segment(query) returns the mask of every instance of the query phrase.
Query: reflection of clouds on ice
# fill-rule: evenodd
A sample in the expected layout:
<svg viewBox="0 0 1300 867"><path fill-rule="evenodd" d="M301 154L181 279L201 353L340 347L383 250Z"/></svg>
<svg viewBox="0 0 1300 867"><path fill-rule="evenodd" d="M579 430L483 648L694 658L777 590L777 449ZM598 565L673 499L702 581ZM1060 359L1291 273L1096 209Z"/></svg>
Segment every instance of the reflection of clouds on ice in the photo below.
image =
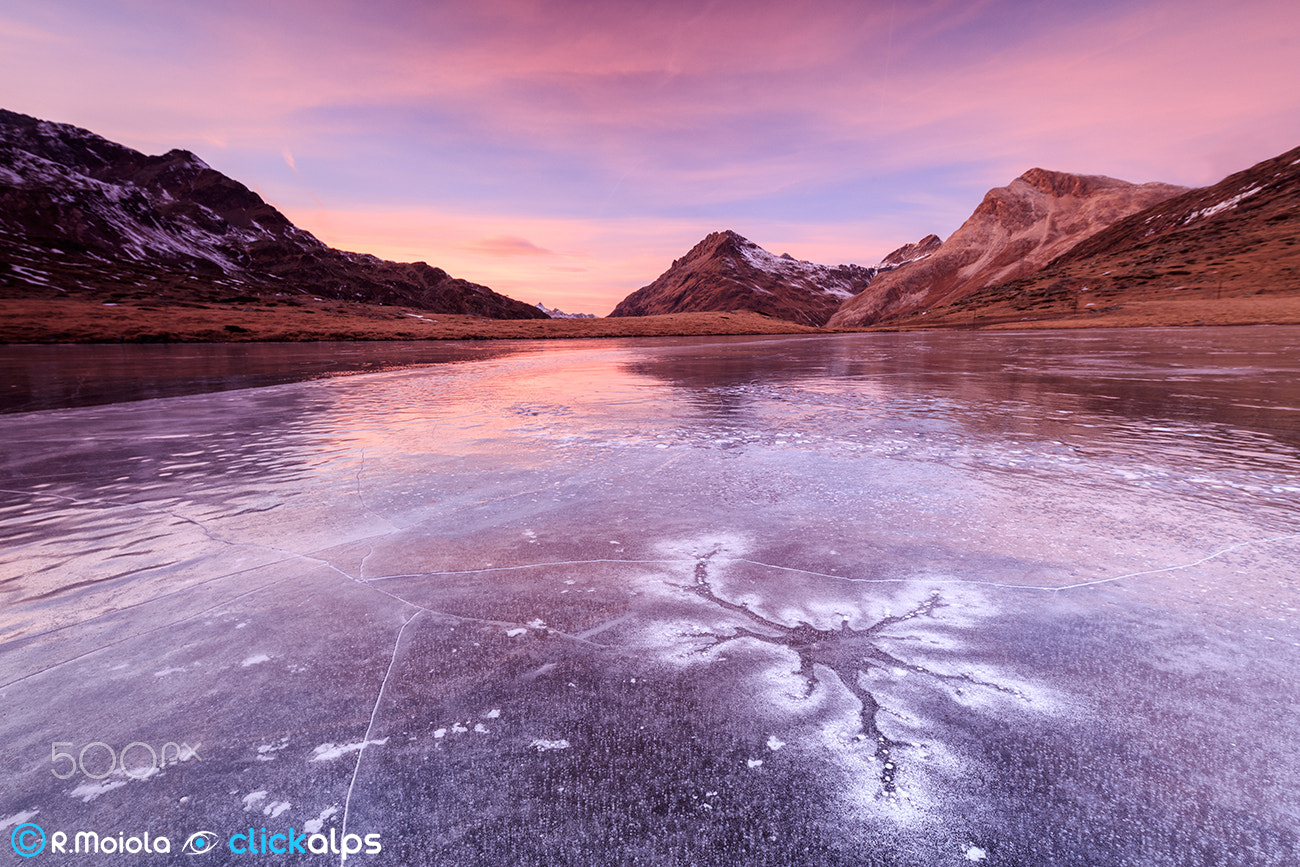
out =
<svg viewBox="0 0 1300 867"><path fill-rule="evenodd" d="M1060 443L1037 436L1044 415L1020 387L961 368L947 385L990 384L960 401L930 371L914 393L883 376L860 376L856 351L843 379L799 367L796 380L768 383L773 356L801 355L802 337L720 385L711 372L696 389L637 382L621 405L547 361L547 377L565 398L501 425L503 396L524 380L482 367L333 383L167 403L168 412L122 407L7 422L34 456L22 529L61 567L31 577L31 594L76 582L77 592L36 597L8 616L61 627L47 639L17 642L8 731L19 746L42 712L58 727L79 713L76 683L102 684L106 715L158 724L110 730L146 740L204 706L204 739L236 747L232 760L190 765L182 778L196 817L237 809L238 793L208 805L198 793L264 790L245 816L320 830L331 816L364 831L382 812L385 849L423 822L440 833L446 863L471 863L470 845L494 846L491 829L558 807L555 788L514 785L521 780L573 783L564 828L609 828L609 809L647 819L645 840L599 840L595 860L661 861L680 813L659 821L630 797L687 779L724 792L711 819L759 824L776 811L787 853L843 835L845 862L898 848L872 833L898 827L927 852L897 854L899 863L997 862L1017 849L986 830L1020 823L1019 852L1036 838L1163 838L1201 810L1200 839L1249 839L1282 822L1294 775L1268 759L1291 754L1295 724L1272 708L1294 657L1294 543L1278 546L1294 512L1294 450L1240 463L1242 436L1226 426L1202 446L1178 434L1157 438L1177 452L1129 451L1144 416ZM77 787L94 812L152 798L160 810L182 793L168 784L128 788L120 775ZM39 493L41 467L63 461L71 448L87 454L86 470L57 475L66 504ZM98 552L105 543L156 568L98 583L122 562ZM205 443L139 450L140 432L175 432ZM57 784L33 761L16 784L54 786L56 802L82 779ZM599 757L627 745L630 772L616 784ZM316 748L298 732L305 719L344 739ZM283 673L274 703L249 699L272 668ZM148 707L131 705L135 677L164 689ZM700 855L736 826L699 826ZM156 489L165 460L197 465ZM695 342L669 353L688 367L702 363ZM1178 619L1217 603L1229 621ZM1255 475L1272 489L1214 492ZM1113 864L1099 842L1078 859ZM501 811L446 808L495 798ZM756 863L766 854L750 849L725 860ZM1157 790L1147 770L1179 783ZM204 677L243 664L239 678ZM404 640L395 624L417 609ZM297 409L273 395L310 397ZM1281 654L1258 653L1275 634ZM1091 375L1079 400L1096 402Z"/></svg>

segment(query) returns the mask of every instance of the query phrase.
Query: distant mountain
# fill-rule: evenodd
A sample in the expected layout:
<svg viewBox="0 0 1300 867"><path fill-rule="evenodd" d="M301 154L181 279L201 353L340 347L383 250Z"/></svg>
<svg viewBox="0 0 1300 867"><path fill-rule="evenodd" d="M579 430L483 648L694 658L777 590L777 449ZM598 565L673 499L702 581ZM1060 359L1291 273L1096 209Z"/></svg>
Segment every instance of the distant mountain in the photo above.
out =
<svg viewBox="0 0 1300 867"><path fill-rule="evenodd" d="M1012 310L1039 313L1103 308L1125 300L1215 298L1300 292L1300 147L1232 175L1212 186L1191 190L1117 222L1086 239L1038 271L1023 278L990 286L966 298L967 307L990 309L1003 305Z"/></svg>
<svg viewBox="0 0 1300 867"><path fill-rule="evenodd" d="M563 312L558 309L549 308L540 302L535 306L549 317L556 319L593 319L598 318L593 314L578 313L572 314Z"/></svg>
<svg viewBox="0 0 1300 867"><path fill-rule="evenodd" d="M1185 192L1186 188L1156 183L1138 185L1102 176L1083 176L1034 168L1006 186L989 191L969 219L923 262L876 279L868 289L849 300L827 322L832 327L851 327L874 324L956 301L985 287L1030 274L1080 242L1129 215Z"/></svg>
<svg viewBox="0 0 1300 867"><path fill-rule="evenodd" d="M546 318L542 311L420 262L407 264L332 249L294 225L257 194L215 170L189 151L177 150L150 157L79 128L0 110L0 294L10 297L54 297L67 293L179 303L222 301L257 295L308 295L496 318Z"/></svg>
<svg viewBox="0 0 1300 867"><path fill-rule="evenodd" d="M711 233L650 284L628 295L611 313L611 317L640 316L683 312L730 311L746 309L789 321L816 326L824 325L841 303L866 289L881 270L889 270L926 256L939 242L935 235L890 254L894 261L874 267L855 265L828 266L797 260L787 254L776 256L731 230Z"/></svg>

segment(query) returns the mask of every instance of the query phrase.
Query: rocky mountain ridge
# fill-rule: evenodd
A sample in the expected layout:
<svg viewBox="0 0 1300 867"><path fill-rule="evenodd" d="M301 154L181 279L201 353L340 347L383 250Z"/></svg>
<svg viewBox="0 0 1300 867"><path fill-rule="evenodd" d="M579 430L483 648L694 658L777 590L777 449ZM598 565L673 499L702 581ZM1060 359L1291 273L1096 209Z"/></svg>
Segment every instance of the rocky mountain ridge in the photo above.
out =
<svg viewBox="0 0 1300 867"><path fill-rule="evenodd" d="M968 219L921 264L880 277L866 290L845 303L827 322L832 327L858 327L882 322L959 300L987 286L1028 275L1097 232L1125 217L1185 192L1186 188L1160 183L1134 184L1102 176L1079 175L1033 168L1006 186L990 190Z"/></svg>
<svg viewBox="0 0 1300 867"><path fill-rule="evenodd" d="M1231 175L1217 184L1187 191L1116 222L1079 243L1034 273L1014 280L993 284L956 302L933 309L933 316L1003 310L1033 315L1096 311L1137 299L1187 300L1300 294L1300 147Z"/></svg>
<svg viewBox="0 0 1300 867"><path fill-rule="evenodd" d="M927 257L940 243L935 235L893 251L879 266L865 266L853 264L830 266L798 260L787 254L776 256L732 230L711 233L650 284L628 295L614 308L611 317L638 316L685 312L749 310L793 322L817 326L824 325L841 304L866 289L877 275Z"/></svg>
<svg viewBox="0 0 1300 867"><path fill-rule="evenodd" d="M80 128L0 110L0 292L10 297L53 297L71 292L176 303L226 301L246 297L307 295L498 318L545 318L544 312L423 263L398 263L330 248L292 223L256 193L216 171L191 152L177 149L151 157Z"/></svg>

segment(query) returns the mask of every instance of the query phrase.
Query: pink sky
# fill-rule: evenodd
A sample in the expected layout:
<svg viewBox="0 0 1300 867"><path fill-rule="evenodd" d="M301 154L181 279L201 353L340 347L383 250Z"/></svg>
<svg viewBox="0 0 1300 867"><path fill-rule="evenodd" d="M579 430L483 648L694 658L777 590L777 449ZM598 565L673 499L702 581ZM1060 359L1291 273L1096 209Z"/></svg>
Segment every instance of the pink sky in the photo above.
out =
<svg viewBox="0 0 1300 867"><path fill-rule="evenodd" d="M182 146L251 187L328 244L405 261L423 260L531 303L604 314L628 292L649 282L708 232L731 227L772 251L826 263L874 263L891 249L928 233L951 234L990 187L1004 185L1031 166L1201 186L1300 143L1300 7L1291 0L1112 2L844 2L602 4L508 0L462 4L309 2L92 2L9 0L0 11L0 107L81 126L150 154Z"/></svg>

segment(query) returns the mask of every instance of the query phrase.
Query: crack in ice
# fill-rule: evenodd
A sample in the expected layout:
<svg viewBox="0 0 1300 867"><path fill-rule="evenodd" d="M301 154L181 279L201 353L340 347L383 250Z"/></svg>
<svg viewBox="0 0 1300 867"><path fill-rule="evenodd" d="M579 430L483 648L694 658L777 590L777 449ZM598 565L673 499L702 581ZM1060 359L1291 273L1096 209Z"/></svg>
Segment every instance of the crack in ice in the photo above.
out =
<svg viewBox="0 0 1300 867"><path fill-rule="evenodd" d="M340 839L345 838L352 794L366 748L371 742L371 736L386 686L398 657L403 634L408 626L420 615L418 610L407 618L399 630L395 640L393 650L388 667L382 680L358 754L345 799L341 824ZM344 862L347 856L346 852L341 855L340 864Z"/></svg>
<svg viewBox="0 0 1300 867"><path fill-rule="evenodd" d="M859 578L820 572L737 557L725 558L722 562L739 562L771 569L854 583L869 584L906 584L922 580L931 584L949 584L1044 592L1061 592L1091 587L1138 577L1192 568L1241 548L1295 539L1300 539L1300 532L1242 541L1224 547L1191 562L1131 572L1120 575L1063 585L1039 585L1019 584L953 577L925 576L923 580L915 577L885 578Z"/></svg>

